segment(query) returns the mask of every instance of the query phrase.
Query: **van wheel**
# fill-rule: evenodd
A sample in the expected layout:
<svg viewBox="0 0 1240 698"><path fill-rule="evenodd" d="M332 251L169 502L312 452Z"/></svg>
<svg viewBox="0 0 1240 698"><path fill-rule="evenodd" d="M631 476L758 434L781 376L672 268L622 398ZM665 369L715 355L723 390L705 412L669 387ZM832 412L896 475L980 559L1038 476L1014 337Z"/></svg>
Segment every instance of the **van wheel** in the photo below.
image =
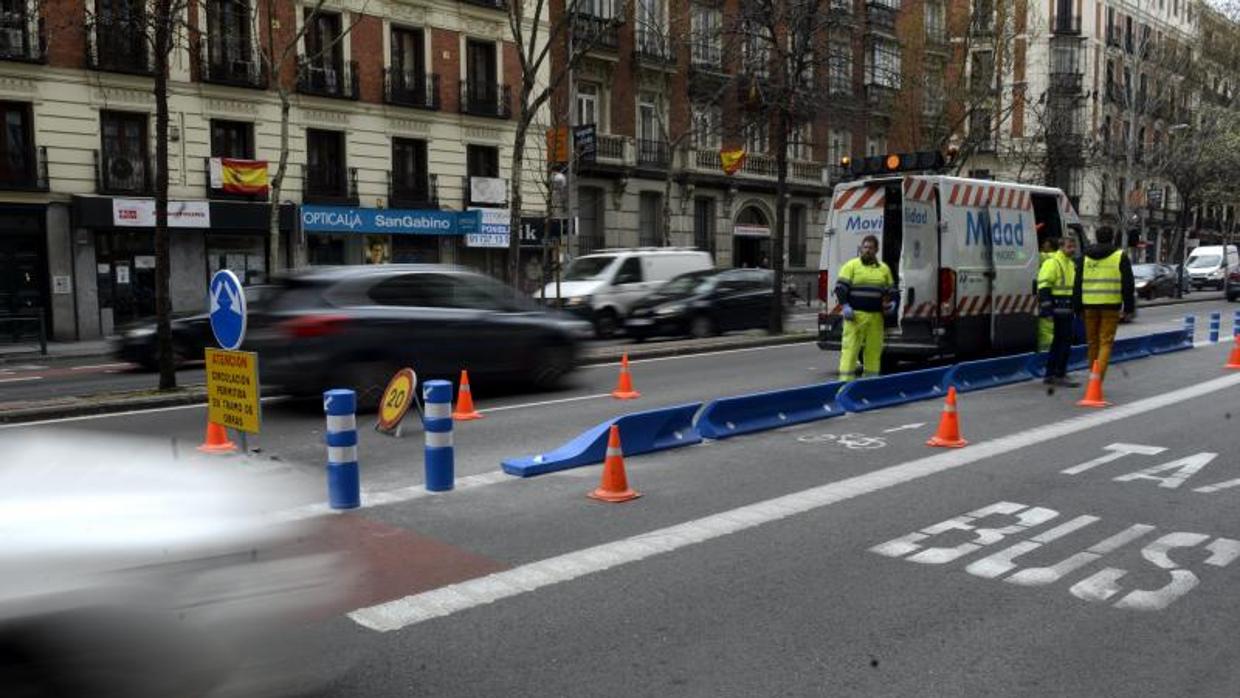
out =
<svg viewBox="0 0 1240 698"><path fill-rule="evenodd" d="M692 337L700 339L710 337L716 335L716 329L714 323L708 315L700 314L693 317L690 324L689 332Z"/></svg>
<svg viewBox="0 0 1240 698"><path fill-rule="evenodd" d="M604 309L596 314L594 321L595 327L595 333L599 338L608 339L615 335L618 328L618 318L614 310L608 309Z"/></svg>

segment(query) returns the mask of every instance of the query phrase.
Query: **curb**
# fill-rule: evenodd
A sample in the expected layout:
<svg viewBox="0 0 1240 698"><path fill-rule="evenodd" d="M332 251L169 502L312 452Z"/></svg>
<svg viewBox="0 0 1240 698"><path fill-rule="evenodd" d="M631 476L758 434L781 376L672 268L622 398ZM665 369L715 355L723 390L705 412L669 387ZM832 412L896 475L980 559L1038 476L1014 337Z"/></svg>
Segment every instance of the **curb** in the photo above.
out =
<svg viewBox="0 0 1240 698"><path fill-rule="evenodd" d="M1145 308L1155 308L1165 306L1183 305L1188 304L1208 302L1227 302L1224 295L1215 296L1200 298L1191 298L1187 297L1177 299L1173 298L1165 299L1143 303L1138 301L1137 306L1138 310Z"/></svg>
<svg viewBox="0 0 1240 698"><path fill-rule="evenodd" d="M636 344L586 350L581 354L580 366L616 363L619 362L623 354L627 354L631 361L693 355L727 350L768 347L813 342L818 338L815 330L774 336L762 336L713 340L708 343L670 343L665 346L645 344Z"/></svg>
<svg viewBox="0 0 1240 698"><path fill-rule="evenodd" d="M107 414L132 410L149 409L198 404L205 404L206 391L204 386L195 386L164 394L152 394L152 390L138 393L119 393L83 398L79 398L72 402L58 404L32 405L28 407L6 408L0 412L0 424L13 424L48 419Z"/></svg>

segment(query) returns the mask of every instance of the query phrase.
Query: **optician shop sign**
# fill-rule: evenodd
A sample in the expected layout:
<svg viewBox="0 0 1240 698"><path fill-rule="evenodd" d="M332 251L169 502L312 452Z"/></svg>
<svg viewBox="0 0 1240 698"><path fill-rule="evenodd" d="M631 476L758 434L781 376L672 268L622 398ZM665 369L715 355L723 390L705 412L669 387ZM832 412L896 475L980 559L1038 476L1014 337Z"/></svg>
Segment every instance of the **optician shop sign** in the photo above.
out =
<svg viewBox="0 0 1240 698"><path fill-rule="evenodd" d="M430 210L377 209L310 205L301 206L302 228L307 232L328 233L351 233L421 235L466 235L476 233L480 226L478 213L471 211L462 212Z"/></svg>

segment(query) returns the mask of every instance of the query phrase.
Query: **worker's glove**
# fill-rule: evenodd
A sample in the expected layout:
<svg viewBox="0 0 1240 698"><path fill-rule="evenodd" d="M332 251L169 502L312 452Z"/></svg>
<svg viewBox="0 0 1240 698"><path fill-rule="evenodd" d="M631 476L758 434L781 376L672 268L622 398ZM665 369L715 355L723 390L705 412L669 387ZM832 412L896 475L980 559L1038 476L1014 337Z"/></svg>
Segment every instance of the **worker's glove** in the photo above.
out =
<svg viewBox="0 0 1240 698"><path fill-rule="evenodd" d="M896 310L897 304L891 301L889 301L883 304L883 310L886 315L890 316L894 315Z"/></svg>
<svg viewBox="0 0 1240 698"><path fill-rule="evenodd" d="M842 313L844 318L849 321L854 320L855 316L854 311L850 305L845 304L842 309Z"/></svg>

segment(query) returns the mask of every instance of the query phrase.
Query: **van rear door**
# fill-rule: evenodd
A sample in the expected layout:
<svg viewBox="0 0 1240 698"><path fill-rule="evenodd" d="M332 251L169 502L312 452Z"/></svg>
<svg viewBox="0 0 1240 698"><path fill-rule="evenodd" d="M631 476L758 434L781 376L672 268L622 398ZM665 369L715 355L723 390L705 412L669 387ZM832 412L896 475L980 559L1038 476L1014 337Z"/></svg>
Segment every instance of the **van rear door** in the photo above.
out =
<svg viewBox="0 0 1240 698"><path fill-rule="evenodd" d="M951 263L955 272L954 294L955 312L950 335L954 353L961 355L989 351L992 328L992 287L995 276L990 232L991 226L988 198L989 184L977 180L943 179L945 227L943 235L943 246L950 245Z"/></svg>
<svg viewBox="0 0 1240 698"><path fill-rule="evenodd" d="M989 188L989 202L991 253L995 275L992 287L992 347L999 352L1029 351L1036 346L1036 296L1032 291L1040 267L1033 199L1029 190L1009 186L997 185ZM1061 230L1059 220L1048 220L1049 227ZM1058 216L1057 210L1048 215Z"/></svg>
<svg viewBox="0 0 1240 698"><path fill-rule="evenodd" d="M937 186L934 178L922 176L908 176L903 181L903 238L898 273L901 289L900 325L903 336L931 337L937 291L937 272L939 251Z"/></svg>

